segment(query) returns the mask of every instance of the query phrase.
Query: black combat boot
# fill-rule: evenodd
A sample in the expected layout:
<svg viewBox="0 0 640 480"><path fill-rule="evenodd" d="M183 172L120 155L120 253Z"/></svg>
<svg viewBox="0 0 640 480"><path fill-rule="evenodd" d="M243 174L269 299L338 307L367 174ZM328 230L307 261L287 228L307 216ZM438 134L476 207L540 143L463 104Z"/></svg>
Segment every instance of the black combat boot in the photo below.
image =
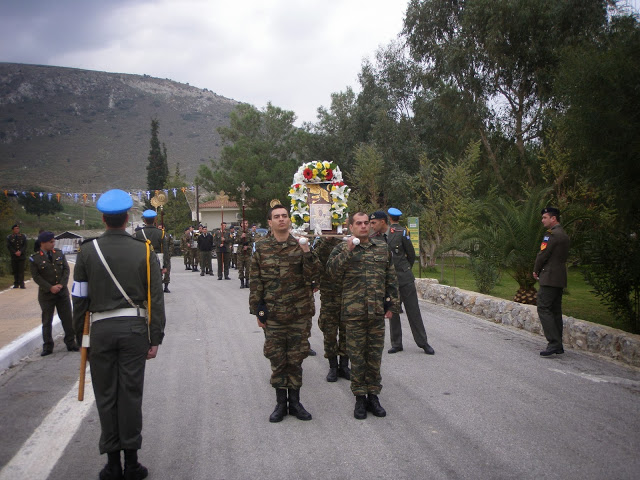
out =
<svg viewBox="0 0 640 480"><path fill-rule="evenodd" d="M192 272L198 272L198 268L197 267L193 267Z"/></svg>
<svg viewBox="0 0 640 480"><path fill-rule="evenodd" d="M138 461L137 450L133 449L124 450L125 457L124 478L126 480L142 480L148 476L148 469L142 465Z"/></svg>
<svg viewBox="0 0 640 480"><path fill-rule="evenodd" d="M289 414L296 416L297 419L302 420L311 420L312 418L311 414L307 411L305 409L299 400L299 390L289 388L288 392L289 394Z"/></svg>
<svg viewBox="0 0 640 480"><path fill-rule="evenodd" d="M249 288L249 279L245 279L245 288Z"/></svg>
<svg viewBox="0 0 640 480"><path fill-rule="evenodd" d="M330 365L329 371L326 377L326 381L329 382L336 382L338 379L338 361L336 356L334 356L329 358L329 367Z"/></svg>
<svg viewBox="0 0 640 480"><path fill-rule="evenodd" d="M243 279L240 279L241 284L240 289L244 289L245 288L244 281Z"/></svg>
<svg viewBox="0 0 640 480"><path fill-rule="evenodd" d="M99 473L99 480L123 480L123 472L121 462L120 451L116 452L108 452L108 462Z"/></svg>
<svg viewBox="0 0 640 480"><path fill-rule="evenodd" d="M170 293L170 291L168 287L168 284L165 284L164 287L164 293Z"/></svg>
<svg viewBox="0 0 640 480"><path fill-rule="evenodd" d="M273 423L282 421L282 420L287 414L287 390L283 388L277 388L276 391L277 404L274 410L270 416L269 421Z"/></svg>
<svg viewBox="0 0 640 480"><path fill-rule="evenodd" d="M349 357L346 355L341 355L340 358L339 366L337 370L337 374L338 376L347 380L350 380L350 378Z"/></svg>
<svg viewBox="0 0 640 480"><path fill-rule="evenodd" d="M366 407L367 411L370 411L374 416L379 417L385 417L386 413L385 409L381 406L377 395L373 394L369 394L368 397Z"/></svg>
<svg viewBox="0 0 640 480"><path fill-rule="evenodd" d="M365 395L356 395L356 401L354 411L354 418L359 419L366 419L367 415L366 406L367 400Z"/></svg>

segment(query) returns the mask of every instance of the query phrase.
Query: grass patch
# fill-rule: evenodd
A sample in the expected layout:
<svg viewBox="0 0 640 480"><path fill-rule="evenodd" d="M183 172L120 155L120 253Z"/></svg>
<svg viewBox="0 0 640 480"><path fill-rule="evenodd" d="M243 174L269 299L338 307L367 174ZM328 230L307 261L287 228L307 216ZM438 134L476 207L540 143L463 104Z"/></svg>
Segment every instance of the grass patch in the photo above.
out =
<svg viewBox="0 0 640 480"><path fill-rule="evenodd" d="M629 323L614 316L592 291L592 287L586 282L583 276L581 267L570 267L568 271L568 287L563 298L563 314L579 319L631 332L633 331ZM422 268L422 278L434 278L442 284L448 285L471 291L478 292L469 265L469 260L464 257L456 257L454 269L454 258L446 258L444 262L444 269L440 263L434 267ZM518 288L517 282L505 272L489 295L507 300L512 300ZM413 270L415 277L419 277L419 268L415 264Z"/></svg>

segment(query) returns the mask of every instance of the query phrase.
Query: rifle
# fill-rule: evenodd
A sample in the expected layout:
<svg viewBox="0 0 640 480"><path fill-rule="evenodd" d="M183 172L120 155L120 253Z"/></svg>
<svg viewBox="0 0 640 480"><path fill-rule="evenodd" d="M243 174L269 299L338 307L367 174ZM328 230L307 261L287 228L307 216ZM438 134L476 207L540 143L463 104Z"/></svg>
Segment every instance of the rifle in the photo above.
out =
<svg viewBox="0 0 640 480"><path fill-rule="evenodd" d="M81 350L81 357L80 372L79 381L78 400L83 402L84 398L85 377L88 354L89 341L90 323L90 313L88 310L85 314L83 329L83 334Z"/></svg>

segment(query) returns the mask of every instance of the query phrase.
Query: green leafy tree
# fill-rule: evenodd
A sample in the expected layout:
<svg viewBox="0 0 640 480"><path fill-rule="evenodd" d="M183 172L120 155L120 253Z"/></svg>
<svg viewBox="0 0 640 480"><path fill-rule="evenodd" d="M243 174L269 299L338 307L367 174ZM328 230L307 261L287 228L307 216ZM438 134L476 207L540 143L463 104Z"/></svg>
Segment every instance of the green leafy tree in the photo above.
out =
<svg viewBox="0 0 640 480"><path fill-rule="evenodd" d="M289 203L288 193L294 174L301 163L297 153L300 148L300 137L303 133L294 126L295 114L290 111L283 110L269 103L262 111L249 104L241 104L231 114L229 127L222 127L218 129L224 144L219 162L211 161L211 166L202 165L199 170L196 182L210 192L226 191L230 198L241 204L241 195L237 188L244 181L250 188L246 195L247 219L264 223L271 199L278 199L287 207Z"/></svg>
<svg viewBox="0 0 640 480"><path fill-rule="evenodd" d="M347 175L347 180L352 192L349 199L349 210L352 212L360 211L371 212L380 208L386 204L385 194L384 196L385 173L384 162L380 153L374 145L363 144L356 148L355 153L356 163L352 174Z"/></svg>
<svg viewBox="0 0 640 480"><path fill-rule="evenodd" d="M188 186L186 179L180 172L179 162L176 166L174 174L168 177L165 187L169 192L168 197L168 201L163 207L165 228L177 238L181 236L185 228L192 224L192 214L191 209L183 192L182 189ZM172 191L176 190L175 197Z"/></svg>
<svg viewBox="0 0 640 480"><path fill-rule="evenodd" d="M37 216L39 224L41 215L50 215L63 210L62 204L53 198L49 200L47 195L40 196L41 188L31 188L26 190L26 195L18 195L18 203L24 208L27 213Z"/></svg>
<svg viewBox="0 0 640 480"><path fill-rule="evenodd" d="M155 119L151 121L151 132L150 149L148 157L147 174L147 188L151 191L159 190L163 188L169 175L166 146L163 143L162 148L158 138L159 122Z"/></svg>

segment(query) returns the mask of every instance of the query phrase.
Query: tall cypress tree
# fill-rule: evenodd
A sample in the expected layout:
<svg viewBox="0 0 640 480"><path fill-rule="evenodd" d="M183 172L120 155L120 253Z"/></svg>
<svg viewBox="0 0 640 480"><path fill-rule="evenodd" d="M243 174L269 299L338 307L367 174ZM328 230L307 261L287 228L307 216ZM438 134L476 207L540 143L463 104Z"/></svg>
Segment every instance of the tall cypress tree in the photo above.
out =
<svg viewBox="0 0 640 480"><path fill-rule="evenodd" d="M155 119L151 121L151 131L150 150L148 158L147 175L147 188L152 191L163 189L169 174L168 167L166 146L163 145L164 149L162 151L158 137L159 122Z"/></svg>

